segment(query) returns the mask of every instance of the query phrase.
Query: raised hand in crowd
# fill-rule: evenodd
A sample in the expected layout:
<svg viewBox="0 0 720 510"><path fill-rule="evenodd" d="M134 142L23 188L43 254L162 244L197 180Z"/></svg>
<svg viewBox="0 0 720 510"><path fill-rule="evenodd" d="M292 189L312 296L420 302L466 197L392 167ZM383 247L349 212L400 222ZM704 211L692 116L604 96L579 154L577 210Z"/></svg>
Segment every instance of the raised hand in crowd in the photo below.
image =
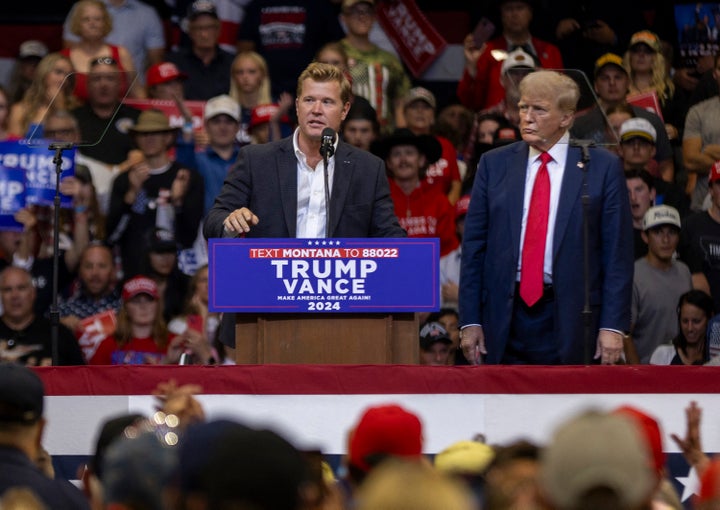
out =
<svg viewBox="0 0 720 510"><path fill-rule="evenodd" d="M181 362L183 353L191 356L194 364L209 365L214 357L212 347L205 336L201 333L191 328L187 328L183 333L176 336L169 343L165 361L169 364L176 364ZM180 363L183 364L191 364L189 363Z"/></svg>
<svg viewBox="0 0 720 510"><path fill-rule="evenodd" d="M24 207L17 212L14 216L15 220L23 225L23 232L17 250L14 255L14 259L25 261L29 260L30 256L34 254L35 250L35 237L34 233L37 222L37 217L30 208Z"/></svg>
<svg viewBox="0 0 720 510"><path fill-rule="evenodd" d="M192 384L178 385L176 380L172 379L166 382L159 383L152 393L155 397L157 401L156 409L167 414L173 414L179 418L179 427L184 430L188 425L205 421L205 414L201 404L195 397L196 394L202 393L202 387L198 385Z"/></svg>
<svg viewBox="0 0 720 510"><path fill-rule="evenodd" d="M463 43L465 62L465 68L471 77L475 78L477 71L477 62L480 56L486 48L486 44L483 44L479 49L475 44L473 34L468 34L465 38Z"/></svg>
<svg viewBox="0 0 720 510"><path fill-rule="evenodd" d="M142 187L144 182L150 177L150 167L144 159L130 167L128 177L130 186L124 197L125 203L130 204L134 203L138 193Z"/></svg>
<svg viewBox="0 0 720 510"><path fill-rule="evenodd" d="M171 189L171 201L176 207L181 206L189 188L190 176L190 170L183 168L178 171L173 181Z"/></svg>
<svg viewBox="0 0 720 510"><path fill-rule="evenodd" d="M615 31L607 23L602 20L596 20L584 27L574 18L564 18L558 22L555 33L558 40L562 40L568 37L577 31L582 30L583 37L600 44L609 45L615 44L616 36Z"/></svg>
<svg viewBox="0 0 720 510"><path fill-rule="evenodd" d="M691 401L685 410L686 420L686 429L685 436L681 437L673 432L670 437L680 449L684 457L690 466L694 467L699 477L706 470L710 463L710 459L704 452L702 446L700 427L702 415L702 410L698 405L696 401Z"/></svg>

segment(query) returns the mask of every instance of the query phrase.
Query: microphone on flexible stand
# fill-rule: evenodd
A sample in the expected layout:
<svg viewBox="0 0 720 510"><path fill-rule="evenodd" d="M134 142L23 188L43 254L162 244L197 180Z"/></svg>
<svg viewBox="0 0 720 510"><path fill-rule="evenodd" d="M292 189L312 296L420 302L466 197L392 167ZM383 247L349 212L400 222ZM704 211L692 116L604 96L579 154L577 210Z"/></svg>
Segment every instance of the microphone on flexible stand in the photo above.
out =
<svg viewBox="0 0 720 510"><path fill-rule="evenodd" d="M589 214L590 198L588 188L587 176L591 160L589 148L595 146L594 140L580 139L570 139L569 143L571 147L581 148L581 161L577 164L583 173L582 192L583 234L583 270L584 292L584 305L582 313L584 321L584 341L585 347L584 358L585 364L589 365L591 362L592 351L591 347L593 336L591 329L592 323L592 311L590 307L590 279L589 256Z"/></svg>
<svg viewBox="0 0 720 510"><path fill-rule="evenodd" d="M63 155L63 150L69 150L75 147L75 144L70 142L56 142L50 144L48 148L56 152L53 161L55 167L56 173L54 201L53 244L53 255L52 262L53 266L52 279L52 300L49 313L51 322L51 345L52 365L59 365L59 334L60 314L58 304L59 247L60 205L61 204L60 191L60 178L62 173Z"/></svg>
<svg viewBox="0 0 720 510"><path fill-rule="evenodd" d="M322 130L320 152L323 158L325 193L325 205L326 219L325 236L326 238L330 237L330 195L329 182L328 159L334 155L334 149L335 131L329 126Z"/></svg>
<svg viewBox="0 0 720 510"><path fill-rule="evenodd" d="M570 139L569 144L573 147L580 148L582 152L582 161L585 165L590 159L589 150L587 149L596 145L594 140L586 139Z"/></svg>
<svg viewBox="0 0 720 510"><path fill-rule="evenodd" d="M331 127L327 127L322 131L321 138L321 144L320 153L324 159L328 159L334 155L334 146L335 132Z"/></svg>

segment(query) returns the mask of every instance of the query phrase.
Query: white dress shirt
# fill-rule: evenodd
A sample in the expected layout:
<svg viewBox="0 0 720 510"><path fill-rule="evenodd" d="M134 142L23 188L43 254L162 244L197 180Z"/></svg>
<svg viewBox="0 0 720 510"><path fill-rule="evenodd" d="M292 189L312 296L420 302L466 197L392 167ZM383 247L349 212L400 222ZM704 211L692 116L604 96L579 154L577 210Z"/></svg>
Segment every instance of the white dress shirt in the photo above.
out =
<svg viewBox="0 0 720 510"><path fill-rule="evenodd" d="M562 183L568 153L569 133L566 132L557 143L547 151L553 159L547 165L550 182L550 198L548 224L546 239L544 261L544 283L552 283L552 262L554 230ZM527 166L522 216L520 246L520 254L518 258L517 278L519 282L522 262L522 253L529 209L534 183L541 164L540 157L541 151L530 146Z"/></svg>
<svg viewBox="0 0 720 510"><path fill-rule="evenodd" d="M324 172L322 159L314 169L308 165L306 156L299 147L298 142L299 129L296 129L293 138L294 151L297 162L297 205L296 238L326 238L326 225L325 190ZM330 190L332 190L335 156L328 158L328 183ZM337 135L334 142L335 149L337 148L338 140Z"/></svg>

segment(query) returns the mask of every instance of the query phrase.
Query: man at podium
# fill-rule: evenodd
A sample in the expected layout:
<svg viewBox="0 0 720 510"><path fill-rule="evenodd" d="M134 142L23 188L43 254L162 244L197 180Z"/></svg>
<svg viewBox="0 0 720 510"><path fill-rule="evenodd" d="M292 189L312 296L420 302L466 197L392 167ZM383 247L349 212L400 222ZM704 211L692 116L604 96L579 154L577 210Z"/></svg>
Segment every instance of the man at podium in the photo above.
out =
<svg viewBox="0 0 720 510"><path fill-rule="evenodd" d="M406 237L395 216L384 165L379 158L340 141L336 134L350 107L351 86L342 72L333 65L312 62L299 77L296 104L298 127L293 135L277 142L246 146L241 150L238 161L231 170L205 222L204 233L206 237L233 237L243 234L248 237L295 237L299 238L350 237ZM325 203L325 180L321 148L329 127L333 131L327 167L330 201L328 209ZM330 218L328 230L325 219L328 211Z"/></svg>
<svg viewBox="0 0 720 510"><path fill-rule="evenodd" d="M237 236L275 238L312 238L406 237L395 216L384 164L380 158L340 141L336 134L350 107L351 86L344 74L335 66L316 62L310 64L299 76L296 103L298 127L292 136L270 143L243 147L205 221L204 234L207 239ZM234 346L234 315L225 313L221 327L221 339L226 345ZM326 205L326 181L328 188L329 204ZM326 168L321 151L327 155Z"/></svg>

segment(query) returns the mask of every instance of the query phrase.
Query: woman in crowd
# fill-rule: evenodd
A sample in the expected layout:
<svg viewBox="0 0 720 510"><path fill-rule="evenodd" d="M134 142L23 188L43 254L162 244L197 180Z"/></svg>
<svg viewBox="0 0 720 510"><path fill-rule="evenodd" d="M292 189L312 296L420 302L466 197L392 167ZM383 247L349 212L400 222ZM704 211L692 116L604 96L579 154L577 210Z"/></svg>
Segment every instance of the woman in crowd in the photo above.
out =
<svg viewBox="0 0 720 510"><path fill-rule="evenodd" d="M712 318L714 306L712 298L704 292L699 290L691 290L680 297L677 310L679 326L679 333L673 340L671 345L660 345L653 353L650 360L650 364L659 365L701 365L709 361L709 350L707 344L707 330L708 322Z"/></svg>
<svg viewBox="0 0 720 510"><path fill-rule="evenodd" d="M117 63L119 71L134 73L135 69L130 55L126 48L109 44L104 40L112 29L112 19L104 3L99 0L80 0L75 4L69 17L70 32L79 37L79 41L68 48L64 49L62 53L69 58L77 72L74 95L81 101L86 101L88 96L86 75L90 70L90 63L102 57L109 57ZM142 87L134 86L131 91L132 97L145 97ZM132 76L127 80L132 82Z"/></svg>
<svg viewBox="0 0 720 510"><path fill-rule="evenodd" d="M166 322L183 311L183 301L186 295L189 283L189 277L178 268L178 245L172 232L166 229L156 228L147 233L148 238L145 254L146 259L142 266L142 273L154 280L164 304L162 311L163 316Z"/></svg>
<svg viewBox="0 0 720 510"><path fill-rule="evenodd" d="M233 61L231 68L230 96L241 105L241 114L240 129L237 136L237 140L242 146L252 142L248 132L252 110L259 105L271 103L270 80L267 64L264 58L254 51L245 51L238 54Z"/></svg>
<svg viewBox="0 0 720 510"><path fill-rule="evenodd" d="M495 147L495 141L497 133L503 129L511 127L507 120L502 116L494 113L486 113L482 114L475 114L472 127L463 153L463 159L466 163L466 172L463 178L461 190L461 196L470 193L473 183L479 160L484 153Z"/></svg>
<svg viewBox="0 0 720 510"><path fill-rule="evenodd" d="M175 364L180 362L184 353L199 358L204 351L205 347L198 337L187 332L177 335L169 331L161 314L162 302L156 283L146 276L139 275L125 282L122 291L122 303L118 313L116 331L102 341L88 362L92 365L147 364Z"/></svg>
<svg viewBox="0 0 720 510"><path fill-rule="evenodd" d="M662 54L660 41L657 35L652 32L646 30L633 34L628 50L625 54L623 60L625 68L630 78L629 91L629 96L646 93L656 93L668 136L671 142L678 142L680 135L679 129L684 125L684 119L674 98L675 88L672 79L668 74L665 60Z"/></svg>
<svg viewBox="0 0 720 510"><path fill-rule="evenodd" d="M206 264L198 269L190 281L183 314L175 317L169 322L168 327L170 331L179 335L184 334L192 338L198 347L193 355L186 358L185 364L214 364L222 362L222 349L218 349L222 344L215 342L217 328L219 324L219 314L209 311L208 304L208 268Z"/></svg>
<svg viewBox="0 0 720 510"><path fill-rule="evenodd" d="M73 65L69 59L59 53L51 53L42 59L38 65L35 79L21 101L12 106L8 121L8 133L14 137L26 137L36 139L43 137L41 122L50 111L71 110L75 105L72 82L67 83L64 87L63 83L67 76L73 72Z"/></svg>
<svg viewBox="0 0 720 510"><path fill-rule="evenodd" d="M95 353L89 360L89 364L96 365L144 364L158 364L166 361L169 341L175 336L169 333L161 313L162 305L157 286L153 280L144 276L136 276L125 283L122 290L122 302L117 318L117 324L115 332L100 343Z"/></svg>

